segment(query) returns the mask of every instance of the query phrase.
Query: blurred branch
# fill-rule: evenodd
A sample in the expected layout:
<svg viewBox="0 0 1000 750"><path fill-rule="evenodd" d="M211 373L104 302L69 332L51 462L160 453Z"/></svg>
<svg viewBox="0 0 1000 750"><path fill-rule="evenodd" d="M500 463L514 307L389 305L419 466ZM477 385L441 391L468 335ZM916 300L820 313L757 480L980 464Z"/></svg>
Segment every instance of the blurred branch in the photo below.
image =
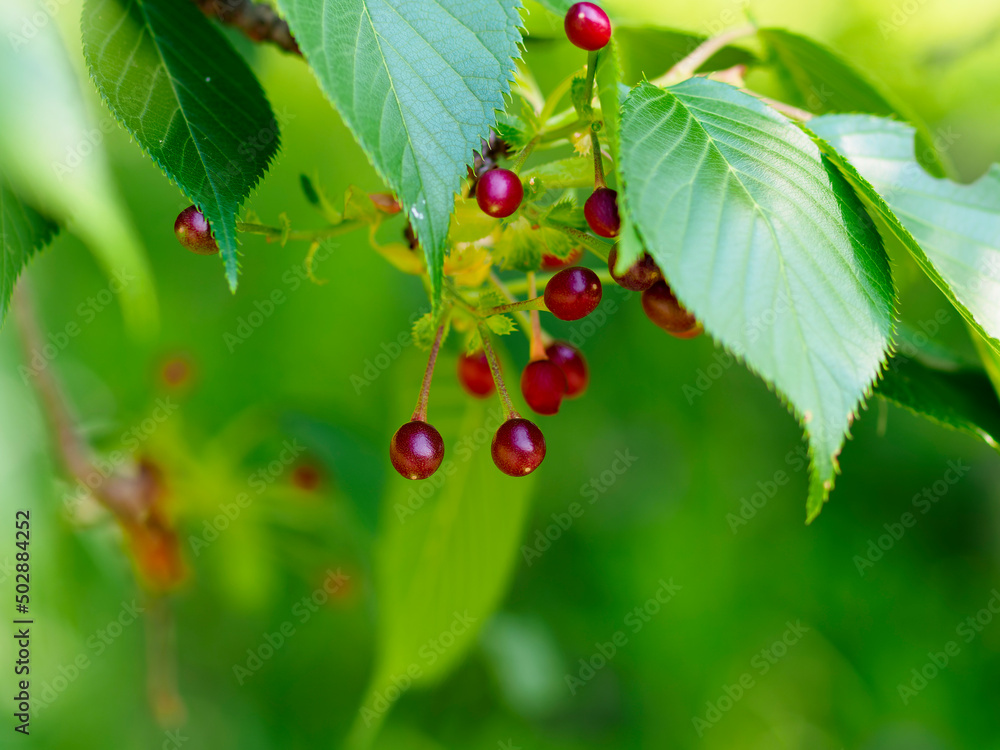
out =
<svg viewBox="0 0 1000 750"><path fill-rule="evenodd" d="M293 54L302 54L287 24L269 5L248 0L193 0L207 17L218 18L222 23L235 27L254 42L268 41Z"/></svg>

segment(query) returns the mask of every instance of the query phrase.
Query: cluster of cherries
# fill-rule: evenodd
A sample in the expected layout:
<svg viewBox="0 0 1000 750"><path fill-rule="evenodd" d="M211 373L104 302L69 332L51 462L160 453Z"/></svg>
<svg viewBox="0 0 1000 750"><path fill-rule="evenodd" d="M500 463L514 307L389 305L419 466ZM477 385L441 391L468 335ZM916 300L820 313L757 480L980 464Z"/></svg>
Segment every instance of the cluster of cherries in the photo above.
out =
<svg viewBox="0 0 1000 750"><path fill-rule="evenodd" d="M485 399L498 390L506 418L493 437L491 454L498 469L511 476L524 476L534 471L545 458L546 446L542 432L532 421L522 418L512 406L486 327L480 324L483 350L458 357L458 377L467 393ZM538 306L531 308L531 358L521 375L521 392L530 409L541 415L556 415L564 398L576 398L585 392L590 377L584 355L568 342L552 340L540 331ZM445 444L439 432L425 420L433 369L446 325L441 324L434 342L417 406L410 420L396 431L389 446L392 464L403 477L416 480L430 477L442 464ZM611 277L623 288L642 293L642 308L653 323L678 338L692 338L703 331L696 319L679 304L652 258L647 253L622 273L617 273L617 245L611 249L607 264ZM576 248L567 259L544 256L542 270L557 270L544 287L544 308L562 321L576 321L590 314L602 300L602 284L596 272L576 264L583 252ZM507 146L498 141L496 150L479 158L485 173L473 173L477 203L487 215L497 218L510 217L520 208L525 192L517 171L497 167L495 156L506 156ZM584 215L589 228L601 238L617 238L621 227L616 191L606 186L598 142L594 137L595 188L584 204ZM603 10L591 2L578 2L568 9L564 24L567 37L575 46L594 53L611 40L611 22ZM219 250L206 218L192 205L176 217L175 234L182 245L199 254L215 254Z"/></svg>

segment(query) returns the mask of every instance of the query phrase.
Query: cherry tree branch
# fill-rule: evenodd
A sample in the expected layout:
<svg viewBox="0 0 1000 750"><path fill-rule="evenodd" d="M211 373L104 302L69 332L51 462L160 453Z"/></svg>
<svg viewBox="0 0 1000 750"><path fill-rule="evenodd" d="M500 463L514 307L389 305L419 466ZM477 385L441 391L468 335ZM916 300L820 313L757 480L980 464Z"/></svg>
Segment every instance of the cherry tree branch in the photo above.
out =
<svg viewBox="0 0 1000 750"><path fill-rule="evenodd" d="M193 0L206 16L217 18L224 24L235 27L250 39L256 42L268 41L292 54L301 55L299 47L291 33L287 24L269 5L248 0Z"/></svg>

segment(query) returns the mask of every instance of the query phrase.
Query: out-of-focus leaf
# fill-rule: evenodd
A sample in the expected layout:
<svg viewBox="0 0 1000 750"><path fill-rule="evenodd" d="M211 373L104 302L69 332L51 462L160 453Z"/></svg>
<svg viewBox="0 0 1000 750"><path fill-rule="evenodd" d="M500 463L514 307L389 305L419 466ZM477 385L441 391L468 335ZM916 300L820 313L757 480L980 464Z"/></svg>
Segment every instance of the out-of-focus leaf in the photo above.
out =
<svg viewBox="0 0 1000 750"><path fill-rule="evenodd" d="M4 321L16 281L21 272L35 253L48 243L58 230L58 225L48 219L20 200L2 174L0 172L0 326Z"/></svg>

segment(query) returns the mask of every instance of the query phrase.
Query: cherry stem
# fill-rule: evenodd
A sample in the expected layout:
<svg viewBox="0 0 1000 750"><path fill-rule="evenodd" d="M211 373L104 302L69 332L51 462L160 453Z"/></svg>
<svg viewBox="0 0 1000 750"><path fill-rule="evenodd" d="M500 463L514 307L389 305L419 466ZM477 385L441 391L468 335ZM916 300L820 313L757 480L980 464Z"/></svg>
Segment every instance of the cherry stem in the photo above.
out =
<svg viewBox="0 0 1000 750"><path fill-rule="evenodd" d="M252 223L237 222L236 226L238 231L253 234L261 234L266 236L268 240L275 239L281 240L283 238L290 240L307 241L311 242L342 235L363 227L369 226L369 222L359 221L345 221L345 222L318 230L306 231L286 232L281 228Z"/></svg>
<svg viewBox="0 0 1000 750"><path fill-rule="evenodd" d="M533 137L518 153L510 169L515 175L519 173L528 157L541 140L540 134Z"/></svg>
<svg viewBox="0 0 1000 750"><path fill-rule="evenodd" d="M445 329L447 325L447 316L437 329L436 337L431 350L420 393L416 407L411 418L412 421L426 421L428 401L434 367L436 362Z"/></svg>
<svg viewBox="0 0 1000 750"><path fill-rule="evenodd" d="M517 300L508 287L497 275L492 269L490 275L490 280L493 286L507 299L511 302L516 302ZM511 311L519 325L530 341L530 321L523 311Z"/></svg>
<svg viewBox="0 0 1000 750"><path fill-rule="evenodd" d="M480 311L480 315L484 317L527 310L534 311L542 310L549 311L542 296L538 296L522 301L517 301L502 305L497 306Z"/></svg>
<svg viewBox="0 0 1000 750"><path fill-rule="evenodd" d="M500 399L506 420L520 418L519 414L514 408L503 380L498 361L489 336L489 331L486 325L481 322L478 324L483 346Z"/></svg>
<svg viewBox="0 0 1000 750"><path fill-rule="evenodd" d="M757 30L756 25L751 23L736 27L706 40L697 47L688 55L677 63L664 74L650 82L658 86L668 86L682 81L694 76L696 71L717 52L730 43L743 37L755 34Z"/></svg>
<svg viewBox="0 0 1000 750"><path fill-rule="evenodd" d="M530 313L531 326L530 347L530 361L548 359L542 342L542 338L539 313L537 309L532 309ZM528 292L531 297L536 297L537 293L536 279L534 271L527 273Z"/></svg>
<svg viewBox="0 0 1000 750"><path fill-rule="evenodd" d="M761 95L747 89L741 89L745 92L754 96L772 108L792 119L804 122L811 120L815 115L812 113L785 103Z"/></svg>
<svg viewBox="0 0 1000 750"><path fill-rule="evenodd" d="M601 151L600 140L597 132L594 128L592 123L590 130L590 135L595 167L595 189L606 188L607 186L603 164L603 156Z"/></svg>
<svg viewBox="0 0 1000 750"><path fill-rule="evenodd" d="M549 221L542 220L542 223L551 228L561 232L572 238L586 249L590 251L606 263L610 252L610 245L588 233L575 228Z"/></svg>

